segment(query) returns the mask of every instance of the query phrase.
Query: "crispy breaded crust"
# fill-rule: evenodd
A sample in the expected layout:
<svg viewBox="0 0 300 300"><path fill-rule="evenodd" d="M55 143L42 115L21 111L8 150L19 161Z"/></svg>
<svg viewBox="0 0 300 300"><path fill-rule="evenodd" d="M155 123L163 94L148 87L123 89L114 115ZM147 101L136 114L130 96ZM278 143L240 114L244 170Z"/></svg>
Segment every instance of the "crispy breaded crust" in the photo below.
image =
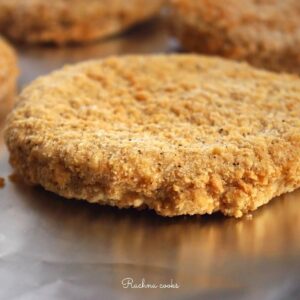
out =
<svg viewBox="0 0 300 300"><path fill-rule="evenodd" d="M15 96L16 82L16 78L18 73L17 66L17 61L15 53L13 49L0 37L0 121L4 116L11 108L13 104L14 94Z"/></svg>
<svg viewBox="0 0 300 300"><path fill-rule="evenodd" d="M239 217L268 202L271 198L300 187L300 80L297 76L283 75L257 70L247 65L216 58L211 58L192 55L129 56L88 62L68 67L36 80L21 93L18 104L8 119L5 134L12 166L29 184L40 184L46 189L68 198L74 198L121 207L149 207L164 216L202 214L220 211L226 215Z"/></svg>
<svg viewBox="0 0 300 300"><path fill-rule="evenodd" d="M145 0L112 0L108 1L102 0L54 0L50 1L44 0L0 0L0 32L10 38L17 41L32 43L53 43L58 44L86 42L105 37L123 31L131 26L152 16L158 12L163 0L153 0L149 1Z"/></svg>
<svg viewBox="0 0 300 300"><path fill-rule="evenodd" d="M209 54L218 55L233 59L247 61L255 66L275 71L282 71L300 74L300 1L296 0L249 0L245 1L235 0L172 0L172 24L173 32L179 39L186 50Z"/></svg>

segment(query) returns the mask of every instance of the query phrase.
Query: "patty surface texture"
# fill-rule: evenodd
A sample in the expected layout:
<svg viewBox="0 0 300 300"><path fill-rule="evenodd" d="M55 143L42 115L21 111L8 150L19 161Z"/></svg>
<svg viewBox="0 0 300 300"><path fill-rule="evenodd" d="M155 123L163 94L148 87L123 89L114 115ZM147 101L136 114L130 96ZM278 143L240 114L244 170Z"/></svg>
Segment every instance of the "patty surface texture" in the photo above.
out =
<svg viewBox="0 0 300 300"><path fill-rule="evenodd" d="M240 217L266 203L276 196L294 190L300 186L300 82L299 76L278 74L253 68L246 64L223 59L193 55L159 55L155 56L126 56L86 62L66 67L47 76L41 77L25 88L19 97L18 104L9 117L6 126L5 137L10 153L11 165L28 183L41 185L46 189L68 198L84 199L91 202L121 207L147 207L164 216L207 214L219 211L226 215Z"/></svg>

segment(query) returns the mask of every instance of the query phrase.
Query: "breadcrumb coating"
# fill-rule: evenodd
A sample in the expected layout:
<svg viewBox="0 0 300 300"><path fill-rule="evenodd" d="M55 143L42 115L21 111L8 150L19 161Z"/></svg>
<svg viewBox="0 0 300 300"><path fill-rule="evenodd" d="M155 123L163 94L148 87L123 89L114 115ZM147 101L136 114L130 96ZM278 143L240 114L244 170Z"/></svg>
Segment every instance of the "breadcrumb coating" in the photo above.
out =
<svg viewBox="0 0 300 300"><path fill-rule="evenodd" d="M173 33L177 36L186 50L209 54L218 55L233 59L247 61L255 66L275 71L286 72L290 72L300 74L300 1L296 0L249 0L245 1L235 0L171 0Z"/></svg>
<svg viewBox="0 0 300 300"><path fill-rule="evenodd" d="M131 26L155 15L159 10L162 4L163 0L153 0L149 1L145 0L87 0L54 0L50 1L44 0L0 0L0 32L13 40L30 43L50 43L59 44L87 42L121 32L127 29Z"/></svg>
<svg viewBox="0 0 300 300"><path fill-rule="evenodd" d="M147 207L164 216L207 214L219 211L228 216L241 217L283 193L292 191L300 186L300 79L295 75L282 75L256 69L247 65L222 59L195 55L159 55L155 56L136 56L114 57L68 66L47 76L37 79L21 93L17 106L10 115L6 125L5 138L10 154L10 161L15 170L30 184L38 184L49 190L67 198L73 198L120 207Z"/></svg>

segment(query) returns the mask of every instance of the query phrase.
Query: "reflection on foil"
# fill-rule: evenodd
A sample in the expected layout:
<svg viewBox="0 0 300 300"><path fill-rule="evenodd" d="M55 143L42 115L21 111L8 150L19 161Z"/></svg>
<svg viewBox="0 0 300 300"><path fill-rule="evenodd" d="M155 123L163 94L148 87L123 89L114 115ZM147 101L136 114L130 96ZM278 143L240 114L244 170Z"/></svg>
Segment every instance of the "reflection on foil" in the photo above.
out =
<svg viewBox="0 0 300 300"><path fill-rule="evenodd" d="M17 278L26 277L22 290L32 290L32 286L41 286L46 289L46 294L55 291L56 295L62 295L67 291L75 289L79 295L87 295L76 284L82 284L84 288L90 287L91 298L103 289L109 291L107 297L124 293L121 283L122 279L130 277L139 282L144 278L149 282L162 283L173 279L180 285L180 289L164 291L155 290L147 291L147 296L160 299L166 292L169 296L180 295L208 295L212 292L216 300L223 293L242 299L244 294L260 297L265 296L267 291L277 289L287 295L298 285L293 279L299 267L300 240L299 242L300 220L298 215L300 191L285 195L276 199L255 213L252 220L226 218L221 215L167 218L160 217L149 211L122 210L90 204L75 200L67 200L45 191L41 188L35 188L9 183L0 195L5 198L0 224L2 240L0 271L0 280L7 281L6 274L14 274ZM283 275L292 276L288 281L279 282ZM137 299L144 291L134 291ZM32 293L32 297L40 294ZM43 286L49 281L50 285Z"/></svg>

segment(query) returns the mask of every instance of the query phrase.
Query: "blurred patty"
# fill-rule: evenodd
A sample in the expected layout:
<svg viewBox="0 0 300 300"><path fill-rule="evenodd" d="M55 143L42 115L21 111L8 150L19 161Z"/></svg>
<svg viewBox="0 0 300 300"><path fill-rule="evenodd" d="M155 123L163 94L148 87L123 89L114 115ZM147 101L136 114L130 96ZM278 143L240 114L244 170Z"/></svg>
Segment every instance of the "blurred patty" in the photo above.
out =
<svg viewBox="0 0 300 300"><path fill-rule="evenodd" d="M237 60L245 60L256 66L276 71L284 71L296 73L300 73L300 0L247 0L243 1L239 0L171 0L172 6L172 25L174 34L177 36L186 50L209 54L218 55Z"/></svg>
<svg viewBox="0 0 300 300"><path fill-rule="evenodd" d="M136 23L144 20L156 14L159 10L163 0L101 0L5 0L0 0L0 32L5 35L14 40L31 43L52 43L61 44L73 42L77 43L89 41L117 33L126 29Z"/></svg>
<svg viewBox="0 0 300 300"><path fill-rule="evenodd" d="M16 79L18 71L17 70L17 59L14 51L0 36L0 121L12 106L13 104L13 100L15 92L16 84Z"/></svg>

